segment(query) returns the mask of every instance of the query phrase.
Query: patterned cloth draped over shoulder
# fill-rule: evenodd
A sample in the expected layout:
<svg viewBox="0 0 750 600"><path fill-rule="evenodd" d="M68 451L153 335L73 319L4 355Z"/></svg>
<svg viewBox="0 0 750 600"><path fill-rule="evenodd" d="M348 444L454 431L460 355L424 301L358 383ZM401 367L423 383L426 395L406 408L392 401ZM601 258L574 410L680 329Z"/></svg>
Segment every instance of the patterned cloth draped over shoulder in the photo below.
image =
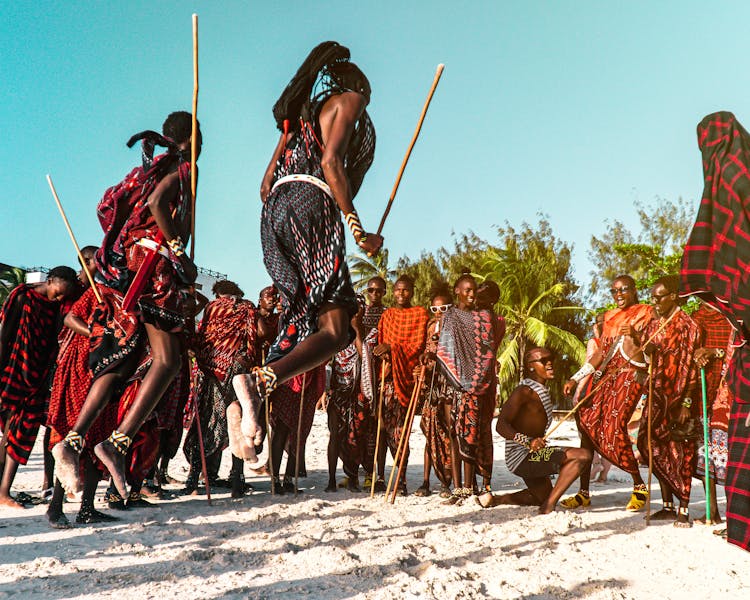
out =
<svg viewBox="0 0 750 600"><path fill-rule="evenodd" d="M0 426L6 433L4 440L9 455L21 464L27 463L40 426L44 422L46 404L49 393L49 374L57 353L57 335L60 329L60 304L49 300L37 292L30 285L22 284L13 289L0 310L0 319L3 350L0 359Z"/></svg>
<svg viewBox="0 0 750 600"><path fill-rule="evenodd" d="M428 313L422 306L406 308L389 308L383 314L380 321L379 334L379 343L389 344L391 348L391 368L395 395L402 406L408 406L414 384L414 369L418 364L419 357L424 350L426 338L426 328L428 320Z"/></svg>

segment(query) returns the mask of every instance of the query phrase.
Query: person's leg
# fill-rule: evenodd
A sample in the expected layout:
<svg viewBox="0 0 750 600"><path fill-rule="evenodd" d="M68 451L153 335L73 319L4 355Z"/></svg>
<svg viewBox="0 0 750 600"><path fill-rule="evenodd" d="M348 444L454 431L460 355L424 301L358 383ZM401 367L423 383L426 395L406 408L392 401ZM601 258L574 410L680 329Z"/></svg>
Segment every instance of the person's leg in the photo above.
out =
<svg viewBox="0 0 750 600"><path fill-rule="evenodd" d="M458 448L458 444L452 416L452 405L449 401L442 404L445 416L445 420L448 425L448 429L450 433L451 470L452 481L454 489L463 488L463 482L461 474L461 466L462 462Z"/></svg>
<svg viewBox="0 0 750 600"><path fill-rule="evenodd" d="M65 492L59 480L55 480L52 496L46 514L49 523L52 528L59 529L68 529L73 527L63 512L63 505Z"/></svg>
<svg viewBox="0 0 750 600"><path fill-rule="evenodd" d="M577 508L583 506L589 506L591 502L590 497L591 465L593 461L589 461L588 465L584 466L580 474L580 487L578 492L573 496L564 499L561 503L563 507L571 509ZM579 427L579 433L581 441L580 449L586 451L589 455L593 456L594 450L594 445L589 437L581 427Z"/></svg>
<svg viewBox="0 0 750 600"><path fill-rule="evenodd" d="M2 476L0 480L0 506L5 506L13 508L24 508L24 506L11 497L10 492L19 464L15 459L6 453L6 456Z"/></svg>
<svg viewBox="0 0 750 600"><path fill-rule="evenodd" d="M95 509L94 504L94 499L99 480L99 474L88 454L84 454L83 458L84 480L83 492L80 509L76 519L76 523L81 524L90 524L104 522L109 522L119 520L115 517L101 512Z"/></svg>
<svg viewBox="0 0 750 600"><path fill-rule="evenodd" d="M709 491L710 499L709 506L712 524L718 524L723 522L721 515L718 508L717 496L716 481L713 476L709 476ZM700 524L705 524L706 520L704 513L704 515L693 520ZM701 477L700 479L703 483L703 488L705 491L705 480Z"/></svg>
<svg viewBox="0 0 750 600"><path fill-rule="evenodd" d="M540 506L539 510L540 514L546 514L552 512L563 494L581 474L585 470L590 468L593 455L591 451L581 448L570 448L565 450L565 457L560 468L556 483Z"/></svg>
<svg viewBox="0 0 750 600"><path fill-rule="evenodd" d="M329 441L327 449L328 469L329 477L328 484L324 491L327 492L337 492L336 473L339 455L339 448L340 444L339 437L340 429L339 416L337 408L333 406L333 402L329 398L328 412Z"/></svg>
<svg viewBox="0 0 750 600"><path fill-rule="evenodd" d="M432 465L432 461L428 443L425 445L424 456L423 483L414 493L417 496L429 496L431 493L429 482Z"/></svg>
<svg viewBox="0 0 750 600"><path fill-rule="evenodd" d="M244 496L245 492L244 461L239 457L232 455L232 466L230 475L231 489L231 498L240 498Z"/></svg>
<svg viewBox="0 0 750 600"><path fill-rule="evenodd" d="M275 494L283 494L285 493L280 476L279 478L282 459L289 438L290 432L289 428L279 420L276 426L272 429L270 442L271 446L271 450L273 457L273 463L271 466L271 475L274 479Z"/></svg>
<svg viewBox="0 0 750 600"><path fill-rule="evenodd" d="M49 489L53 487L54 483L54 459L52 456L50 449L50 442L51 430L49 427L45 427L45 433L43 439L43 452L44 474L42 488L42 496Z"/></svg>
<svg viewBox="0 0 750 600"><path fill-rule="evenodd" d="M491 492L486 492L476 497L476 501L484 508L488 508L501 505L534 506L540 506L544 499L548 497L552 489L552 485L548 476L540 478L524 478L524 482L528 488L512 493L495 495Z"/></svg>
<svg viewBox="0 0 750 600"><path fill-rule="evenodd" d="M145 327L151 349L152 363L145 375L130 409L124 418L110 437L95 448L95 453L107 468L118 491L123 495L127 493L127 484L125 474L125 457L133 438L156 406L179 371L181 356L179 336L163 331L147 323Z"/></svg>
<svg viewBox="0 0 750 600"><path fill-rule="evenodd" d="M657 480L659 484L662 498L663 508L649 516L651 520L674 520L676 517L676 512L673 499L673 492L670 486L665 482L657 477Z"/></svg>

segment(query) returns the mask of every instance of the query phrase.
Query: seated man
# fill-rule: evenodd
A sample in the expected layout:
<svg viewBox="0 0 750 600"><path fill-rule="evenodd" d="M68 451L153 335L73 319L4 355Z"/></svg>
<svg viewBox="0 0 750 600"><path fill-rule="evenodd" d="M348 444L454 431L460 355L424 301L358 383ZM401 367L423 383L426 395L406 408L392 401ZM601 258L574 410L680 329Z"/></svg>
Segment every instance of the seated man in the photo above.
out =
<svg viewBox="0 0 750 600"><path fill-rule="evenodd" d="M539 514L552 513L557 502L565 491L592 461L592 452L583 448L548 447L543 437L551 422L553 408L549 391L545 383L554 378L552 353L544 348L535 348L528 351L524 358L524 371L525 377L515 389L503 407L498 418L496 429L506 440L506 465L511 472L523 479L528 488L511 494L493 495L490 491L477 497L477 502L484 508L505 504L528 506L539 506ZM554 474L560 474L553 488L550 478Z"/></svg>

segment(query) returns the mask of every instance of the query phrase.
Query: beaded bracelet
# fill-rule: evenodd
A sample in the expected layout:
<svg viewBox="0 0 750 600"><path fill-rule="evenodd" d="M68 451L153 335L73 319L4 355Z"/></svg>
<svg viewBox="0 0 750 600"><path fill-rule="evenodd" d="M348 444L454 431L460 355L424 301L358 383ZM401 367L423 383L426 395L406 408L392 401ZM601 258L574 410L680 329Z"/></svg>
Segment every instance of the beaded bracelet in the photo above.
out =
<svg viewBox="0 0 750 600"><path fill-rule="evenodd" d="M167 245L174 255L179 258L183 255L185 251L185 247L179 236L168 241L167 240Z"/></svg>
<svg viewBox="0 0 750 600"><path fill-rule="evenodd" d="M513 436L513 441L526 448L530 448L531 444L531 438L523 433L518 432Z"/></svg>
<svg viewBox="0 0 750 600"><path fill-rule="evenodd" d="M364 230L362 226L358 215L356 209L353 209L351 212L345 215L345 219L347 224L355 239L359 243L366 239Z"/></svg>

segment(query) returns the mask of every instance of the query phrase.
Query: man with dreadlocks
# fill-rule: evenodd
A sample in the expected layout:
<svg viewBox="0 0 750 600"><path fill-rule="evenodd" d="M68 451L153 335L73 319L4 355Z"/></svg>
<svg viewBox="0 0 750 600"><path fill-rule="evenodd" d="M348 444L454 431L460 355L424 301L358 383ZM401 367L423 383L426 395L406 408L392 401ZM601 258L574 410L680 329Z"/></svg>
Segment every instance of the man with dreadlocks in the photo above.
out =
<svg viewBox="0 0 750 600"><path fill-rule="evenodd" d="M262 213L261 232L265 266L281 296L283 305L278 338L270 347L264 366L255 369L252 376L238 376L249 393L240 395L243 412L243 433L249 437L255 436L254 416L259 406L259 393L267 398L277 386L322 364L354 339L350 321L357 311L357 303L345 259L344 229L338 213L343 213L357 245L367 253L376 254L382 245L382 236L365 233L352 202L373 160L375 143L374 127L365 109L370 99L370 85L362 71L349 60L349 50L335 42L323 42L312 51L275 104L273 112L281 135L261 184ZM274 460L281 454L273 447Z"/></svg>
<svg viewBox="0 0 750 600"><path fill-rule="evenodd" d="M733 396L728 428L729 452L725 487L727 498L727 537L729 542L750 551L750 343L750 280L747 276L747 258L750 254L750 213L747 208L747 199L750 195L750 135L730 112L718 112L706 116L697 127L698 144L702 154L705 185L695 224L686 245L681 268L681 295L695 294L722 313L729 320L736 331L736 346L728 367L727 381Z"/></svg>
<svg viewBox="0 0 750 600"><path fill-rule="evenodd" d="M117 386L131 375L146 337L150 346L152 360L129 409L109 438L96 446L95 453L107 468L118 491L124 499L127 493L125 458L134 437L159 402L179 370L181 349L178 333L184 328L187 294L186 287L195 280L197 272L184 247L190 233L190 156L192 115L186 111L169 114L163 125L163 136L149 130L133 136L128 143L130 147L139 139L143 139L143 166L135 169L120 184L108 189L98 207L98 215L105 233L103 242L96 255L97 271L96 278L102 285L103 304L95 311L89 324L91 335L90 364L94 378L76 424L53 450L56 461L56 474L67 491L79 490L78 461L86 434L110 400ZM129 312L123 310L123 296L137 280L144 286L136 290L138 302ZM156 144L167 147L167 152L156 157L152 156ZM154 259L151 273L144 273L148 259ZM197 144L199 152L201 139L199 129ZM169 240L163 244L157 243L159 239Z"/></svg>
<svg viewBox="0 0 750 600"><path fill-rule="evenodd" d="M382 315L378 331L378 345L373 351L375 355L387 361L390 368L386 370L385 388L383 394L382 417L382 435L378 459L378 480L383 479L384 475L386 453L389 448L394 458L398 447L407 414L407 410L415 383L414 372L425 349L428 318L428 313L423 306L412 306L411 302L414 292L414 280L407 275L401 275L396 282L393 290L395 305L387 309ZM408 463L409 449L408 445L403 449L404 461L403 478L397 484L402 495L406 495L406 467Z"/></svg>

